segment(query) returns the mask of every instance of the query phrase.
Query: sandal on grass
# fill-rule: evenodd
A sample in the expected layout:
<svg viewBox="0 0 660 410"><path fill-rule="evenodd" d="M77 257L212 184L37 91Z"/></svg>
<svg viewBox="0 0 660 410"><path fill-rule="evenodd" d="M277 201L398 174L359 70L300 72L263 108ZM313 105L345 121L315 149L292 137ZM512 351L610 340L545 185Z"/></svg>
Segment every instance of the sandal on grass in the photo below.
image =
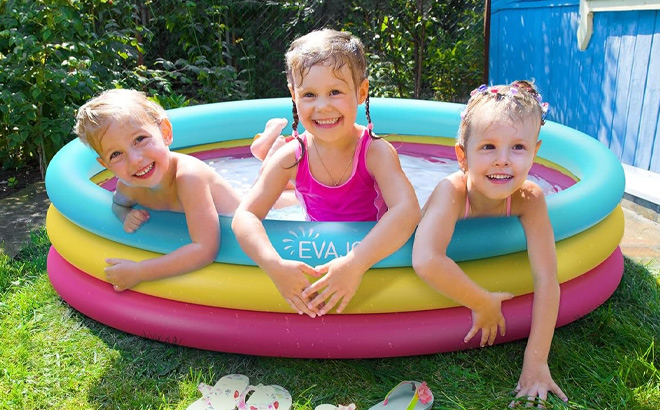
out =
<svg viewBox="0 0 660 410"><path fill-rule="evenodd" d="M411 381L403 381L396 386L388 393L383 401L370 408L369 410L428 410L432 408L434 399L431 391L425 382Z"/></svg>
<svg viewBox="0 0 660 410"><path fill-rule="evenodd" d="M315 406L315 410L355 410L356 408L355 404L353 403L352 403L346 406L340 405L325 404L322 404L316 407Z"/></svg>
<svg viewBox="0 0 660 410"><path fill-rule="evenodd" d="M218 380L214 386L210 386L203 383L199 383L198 390L202 393L202 397L190 405L186 410L234 410L238 404L239 399L241 395L247 388L249 384L249 380L246 376L238 374L231 374L225 376Z"/></svg>
<svg viewBox="0 0 660 410"><path fill-rule="evenodd" d="M290 393L282 387L277 385L273 385L265 386L260 384L256 386L248 386L240 396L237 404L238 410L290 410L292 403L292 399Z"/></svg>

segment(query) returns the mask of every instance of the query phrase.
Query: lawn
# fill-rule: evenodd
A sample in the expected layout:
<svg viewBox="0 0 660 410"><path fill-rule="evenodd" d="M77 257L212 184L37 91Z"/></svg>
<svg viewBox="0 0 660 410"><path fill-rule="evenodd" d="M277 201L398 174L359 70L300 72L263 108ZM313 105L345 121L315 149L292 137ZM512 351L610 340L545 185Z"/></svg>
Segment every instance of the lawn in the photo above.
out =
<svg viewBox="0 0 660 410"><path fill-rule="evenodd" d="M78 313L61 300L51 286L46 273L46 256L49 244L45 231L33 233L29 245L14 259L0 254L0 409L184 409L200 396L196 388L200 382L211 384L227 373L247 374L252 383L278 384L288 389L293 398L293 410L310 410L320 403L356 403L359 409L367 409L381 400L390 388L402 380L426 380L435 395L435 409L506 409L519 375L525 340L476 350L417 357L359 360L312 360L259 357L196 350L143 339L102 325ZM550 366L555 380L570 398L568 405L552 399L547 407L578 409L660 409L660 360L655 354L655 344L660 341L660 280L658 271L651 272L643 266L626 259L623 280L617 291L604 305L585 317L556 331L550 358Z"/></svg>

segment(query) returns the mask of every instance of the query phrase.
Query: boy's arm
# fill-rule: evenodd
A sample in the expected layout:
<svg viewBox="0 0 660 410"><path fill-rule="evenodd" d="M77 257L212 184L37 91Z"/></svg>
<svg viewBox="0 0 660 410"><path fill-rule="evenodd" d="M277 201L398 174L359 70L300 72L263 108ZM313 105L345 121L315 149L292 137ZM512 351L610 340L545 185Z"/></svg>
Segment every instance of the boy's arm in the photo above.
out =
<svg viewBox="0 0 660 410"><path fill-rule="evenodd" d="M345 256L334 260L317 269L328 271L327 275L308 288L304 294L309 296L324 289L311 303L312 308L320 308L319 313L324 315L341 300L336 312L342 312L358 289L363 274L374 264L396 251L409 239L419 221L421 212L413 187L401 168L397 152L389 143L383 140L373 140L367 156L367 166L379 186L388 210L359 244Z"/></svg>
<svg viewBox="0 0 660 410"><path fill-rule="evenodd" d="M123 224L124 230L128 233L133 233L144 223L149 219L149 212L145 209L136 209L132 207L136 205L136 201L131 198L128 190L123 183L118 182L113 197L112 212Z"/></svg>
<svg viewBox="0 0 660 410"><path fill-rule="evenodd" d="M116 290L123 290L134 286L140 282L168 277L192 271L212 263L219 249L219 220L209 187L205 180L195 175L185 175L177 178L177 194L183 206L191 242L169 253L159 257L136 262L119 259L107 259L110 266L105 269L108 280L114 284Z"/></svg>
<svg viewBox="0 0 660 410"><path fill-rule="evenodd" d="M307 300L302 299L302 291L310 284L304 273L316 276L316 272L309 266L301 262L286 260L282 259L273 246L269 239L262 222L284 189L287 183L295 174L296 167L286 168L295 163L295 148L292 143L290 147L283 147L275 152L272 158L264 163L264 170L243 200L236 211L232 222L232 229L243 251L261 268L267 273L291 308L300 314L304 313L313 317L315 313L306 307Z"/></svg>
<svg viewBox="0 0 660 410"><path fill-rule="evenodd" d="M454 231L455 225L464 208L465 196L464 181L461 174L454 174L440 182L431 195L426 205L424 214L415 235L412 258L415 271L424 281L437 291L472 310L473 314L472 327L463 341L467 342L481 330L480 346L494 343L498 328L503 336L505 332L505 322L501 310L501 302L514 296L506 293L489 292L470 279L462 270L446 253Z"/></svg>
<svg viewBox="0 0 660 410"><path fill-rule="evenodd" d="M523 367L516 391L518 392L516 397L538 397L544 401L547 397L547 392L551 391L564 401L569 400L552 378L548 365L548 358L557 318L559 303L560 290L557 278L557 267L554 234L548 215L546 202L542 190L534 184L528 183L529 187L523 187L521 198L523 208L519 218L525 232L529 259L534 278L534 298L531 329L524 356Z"/></svg>

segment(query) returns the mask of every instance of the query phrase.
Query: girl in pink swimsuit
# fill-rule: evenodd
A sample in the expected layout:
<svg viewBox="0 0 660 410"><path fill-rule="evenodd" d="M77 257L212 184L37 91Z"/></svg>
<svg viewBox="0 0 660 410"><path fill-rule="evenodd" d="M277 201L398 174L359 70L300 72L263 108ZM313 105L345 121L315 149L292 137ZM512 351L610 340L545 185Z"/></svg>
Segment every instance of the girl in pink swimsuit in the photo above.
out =
<svg viewBox="0 0 660 410"><path fill-rule="evenodd" d="M269 275L286 301L296 312L314 317L325 314L336 305L339 313L346 307L358 288L363 274L374 264L400 248L411 236L420 217L420 209L412 186L402 170L395 149L386 141L375 136L370 118L366 58L360 40L345 32L326 29L307 34L292 43L286 55L286 73L293 104L293 141L287 142L280 138L268 149L261 174L235 213L232 226L237 239L245 253ZM378 221L365 238L345 256L339 257L324 265L312 267L302 262L282 259L272 245L261 222L290 181L295 183L296 195L311 221ZM366 103L367 128L356 123L358 105ZM253 152L259 151L257 141L274 141L263 137L253 143ZM323 277L311 286L307 275ZM301 136L298 132L299 122L306 130Z"/></svg>
<svg viewBox="0 0 660 410"><path fill-rule="evenodd" d="M547 108L534 86L526 81L517 81L509 85L488 87L482 86L473 91L462 118L455 150L461 170L443 179L434 190L423 210L423 216L416 233L413 248L413 266L418 275L433 288L472 310L472 326L465 338L466 343L481 330L481 346L494 343L499 328L501 335L505 334L505 321L501 309L501 302L512 298L513 294L490 291L479 286L446 254L457 220L466 218L483 217L514 216L519 219L525 232L529 259L534 277L534 299L531 328L516 396L510 405L515 406L521 400L546 400L549 390L565 401L567 397L552 379L548 364L548 356L558 313L559 291L554 237L543 192L539 186L526 179L541 143L538 139Z"/></svg>

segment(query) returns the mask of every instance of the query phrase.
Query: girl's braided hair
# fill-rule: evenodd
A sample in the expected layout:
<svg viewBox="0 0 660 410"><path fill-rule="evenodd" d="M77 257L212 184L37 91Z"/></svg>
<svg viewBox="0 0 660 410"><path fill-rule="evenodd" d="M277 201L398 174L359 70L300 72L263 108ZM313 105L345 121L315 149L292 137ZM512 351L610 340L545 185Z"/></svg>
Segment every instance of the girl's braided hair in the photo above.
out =
<svg viewBox="0 0 660 410"><path fill-rule="evenodd" d="M295 83L295 78L302 79L314 65L325 64L337 71L346 65L350 70L354 84L357 88L367 77L366 60L363 44L358 38L347 32L342 32L330 29L322 29L307 34L293 41L285 55L285 64L287 80L292 88ZM305 147L301 140L297 129L299 122L296 104L292 100L293 106L292 110L293 120L292 125L293 135L302 146L301 159L305 152ZM373 131L369 107L369 95L366 96L365 109L368 122L368 131L371 138L377 138Z"/></svg>

